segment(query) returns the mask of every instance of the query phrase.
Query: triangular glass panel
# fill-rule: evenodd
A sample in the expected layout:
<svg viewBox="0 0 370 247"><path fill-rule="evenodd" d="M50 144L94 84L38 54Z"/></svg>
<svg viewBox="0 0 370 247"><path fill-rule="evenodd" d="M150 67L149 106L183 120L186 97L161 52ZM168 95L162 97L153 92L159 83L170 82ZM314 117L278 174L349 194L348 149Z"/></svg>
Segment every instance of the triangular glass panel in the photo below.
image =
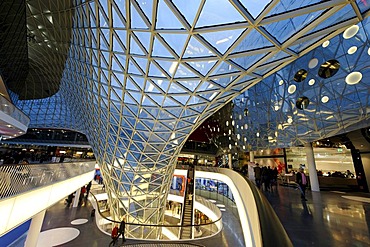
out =
<svg viewBox="0 0 370 247"><path fill-rule="evenodd" d="M183 105L187 105L186 104L190 97L191 96L187 94L185 95L174 94L171 96Z"/></svg>
<svg viewBox="0 0 370 247"><path fill-rule="evenodd" d="M117 71L124 71L124 66L118 61L121 60L117 58L113 52L112 61L111 69ZM125 63L125 60L122 59L124 63ZM120 57L126 57L124 56L120 55L122 56Z"/></svg>
<svg viewBox="0 0 370 247"><path fill-rule="evenodd" d="M231 3L227 0L217 0L217 5L212 1L206 1L202 9L202 11L195 27L209 26L218 25L222 25L230 23L242 22L246 22L245 18L241 15Z"/></svg>
<svg viewBox="0 0 370 247"><path fill-rule="evenodd" d="M133 54L144 55L144 56L146 55L134 38L131 35L130 42L130 53Z"/></svg>
<svg viewBox="0 0 370 247"><path fill-rule="evenodd" d="M155 37L152 51L152 56L167 57L168 57L172 58L173 56L168 50L157 37Z"/></svg>
<svg viewBox="0 0 370 247"><path fill-rule="evenodd" d="M174 78L180 78L195 77L199 77L195 74L183 64L181 63L180 63L177 68L176 72L174 76Z"/></svg>
<svg viewBox="0 0 370 247"><path fill-rule="evenodd" d="M140 104L142 96L144 96L140 93L135 91L132 91L128 90L128 91L131 95L136 101L136 103L137 101L139 105Z"/></svg>
<svg viewBox="0 0 370 247"><path fill-rule="evenodd" d="M126 91L124 99L124 103L129 104L133 104L137 105L139 103L137 102L136 102L132 96L127 92Z"/></svg>
<svg viewBox="0 0 370 247"><path fill-rule="evenodd" d="M154 99L153 101L150 97L147 96L149 95L145 95L143 98L143 100L141 104L143 105L141 106L153 106L157 107L159 106L155 103Z"/></svg>
<svg viewBox="0 0 370 247"><path fill-rule="evenodd" d="M210 61L201 61L193 62L189 62L187 63L191 65L192 69L193 68L199 72L203 75L205 76L213 66L216 62L217 61L208 60Z"/></svg>
<svg viewBox="0 0 370 247"><path fill-rule="evenodd" d="M264 37L261 33L254 29L253 29L232 52L233 53L243 52L245 51L258 49L267 47L271 47L274 45Z"/></svg>
<svg viewBox="0 0 370 247"><path fill-rule="evenodd" d="M147 53L150 46L151 33L149 32L142 32L137 31L133 32L139 40L143 46L146 50Z"/></svg>
<svg viewBox="0 0 370 247"><path fill-rule="evenodd" d="M178 19L173 13L173 12L167 5L164 1L165 0L160 0L158 4L157 11L158 11L157 16L156 29L185 29L181 22Z"/></svg>
<svg viewBox="0 0 370 247"><path fill-rule="evenodd" d="M178 63L177 61L169 62L171 61L161 60L160 61L159 59L155 61L161 66L161 68L165 71L172 77L174 73L175 72L178 65Z"/></svg>
<svg viewBox="0 0 370 247"><path fill-rule="evenodd" d="M125 17L126 12L125 8L125 4L120 4L120 7L116 6L116 4L114 3L112 3L113 9L112 7L113 23L113 27L116 28L124 28L125 26L125 24L124 23L126 18Z"/></svg>
<svg viewBox="0 0 370 247"><path fill-rule="evenodd" d="M186 58L196 57L215 56L208 48L201 43L193 36L190 40L186 49L183 57Z"/></svg>
<svg viewBox="0 0 370 247"><path fill-rule="evenodd" d="M146 68L148 60L144 58L138 57L132 58L134 57L130 58L136 61L136 62L139 66L141 70L145 72L146 70Z"/></svg>
<svg viewBox="0 0 370 247"><path fill-rule="evenodd" d="M168 97L165 97L165 99L163 103L163 107L175 106L179 106L179 103L175 101L170 97L166 96Z"/></svg>
<svg viewBox="0 0 370 247"><path fill-rule="evenodd" d="M142 90L140 89L144 88L145 79L143 77L135 76L131 76L131 79L134 81L138 88L138 90ZM129 89L131 89L130 87ZM134 88L133 90L135 90Z"/></svg>
<svg viewBox="0 0 370 247"><path fill-rule="evenodd" d="M220 63L219 63L215 69L214 68L211 74L210 74L211 76L216 75L228 74L229 73L240 72L240 70L239 70L231 64L223 61Z"/></svg>
<svg viewBox="0 0 370 247"><path fill-rule="evenodd" d="M203 81L201 85L199 86L197 91L199 92L200 91L217 90L220 90L220 87L216 84L211 83L207 81Z"/></svg>
<svg viewBox="0 0 370 247"><path fill-rule="evenodd" d="M192 96L188 103L188 105L195 105L203 103L207 103L207 101L201 97L196 96Z"/></svg>
<svg viewBox="0 0 370 247"><path fill-rule="evenodd" d="M172 82L171 86L169 87L168 92L170 94L187 94L192 93L190 92L192 91L188 90L181 85L181 83L176 82Z"/></svg>
<svg viewBox="0 0 370 247"><path fill-rule="evenodd" d="M288 39L292 37L295 33L299 31L305 27L310 23L314 21L317 17L321 15L324 10L319 10L321 11L312 12L308 14L297 16L293 18L283 20L265 25L264 28L274 37L281 43L285 42Z"/></svg>
<svg viewBox="0 0 370 247"><path fill-rule="evenodd" d="M262 12L271 1L272 0L241 0L241 2L252 16L255 18ZM291 1L289 4L285 4L287 5L292 4Z"/></svg>
<svg viewBox="0 0 370 247"><path fill-rule="evenodd" d="M193 25L194 19L202 1L200 0L186 0L188 1L180 0L174 0L172 1L176 7L185 18L189 24L191 26Z"/></svg>
<svg viewBox="0 0 370 247"><path fill-rule="evenodd" d="M126 82L125 90L126 88L126 90L135 91L140 91L140 86L136 84L136 80L134 80L138 78L136 77L132 78L129 78ZM138 82L140 82L139 80Z"/></svg>
<svg viewBox="0 0 370 247"><path fill-rule="evenodd" d="M162 77L164 77L165 76L163 72L160 70L155 62L156 61L152 61L150 64L149 72L149 76Z"/></svg>
<svg viewBox="0 0 370 247"><path fill-rule="evenodd" d="M126 50L124 45L122 45L126 42L125 38L124 40L119 39L119 37L117 33L115 32L113 32L113 51L123 53L125 53Z"/></svg>
<svg viewBox="0 0 370 247"><path fill-rule="evenodd" d="M130 4L131 8L130 7L131 11L131 28L141 28L148 29L148 26L146 24L143 20L141 16L137 11L133 4Z"/></svg>
<svg viewBox="0 0 370 247"><path fill-rule="evenodd" d="M152 14L153 6L154 3L150 1L138 1L137 3L140 7L141 9L144 13L149 22L151 22L152 18Z"/></svg>
<svg viewBox="0 0 370 247"><path fill-rule="evenodd" d="M163 102L165 96L161 94L156 94L152 93L154 94L147 94L146 97L150 97L153 101L154 102L158 105L156 106L162 106Z"/></svg>
<svg viewBox="0 0 370 247"><path fill-rule="evenodd" d="M262 58L266 54L256 54L258 55L250 56L245 56L232 59L232 61L233 61L238 64L246 70Z"/></svg>
<svg viewBox="0 0 370 247"><path fill-rule="evenodd" d="M133 74L140 75L143 73L140 71L139 70L136 66L132 61L132 59L129 60L129 65L128 72Z"/></svg>
<svg viewBox="0 0 370 247"><path fill-rule="evenodd" d="M169 46L180 56L181 55L187 40L189 36L189 34L180 34L180 33L175 35L162 33L161 35Z"/></svg>
<svg viewBox="0 0 370 247"><path fill-rule="evenodd" d="M221 53L224 54L227 50L235 41L245 29L234 29L232 30L220 31L216 32L202 33L201 36L203 36L206 40L207 41Z"/></svg>
<svg viewBox="0 0 370 247"><path fill-rule="evenodd" d="M200 81L198 80L188 80L186 81L177 81L177 83L185 87L191 91L191 92L195 92L194 91L200 83Z"/></svg>
<svg viewBox="0 0 370 247"><path fill-rule="evenodd" d="M153 82L151 80L147 80L146 83L145 90L143 90L147 93L162 93L162 91L160 91L157 87L155 83L151 83Z"/></svg>

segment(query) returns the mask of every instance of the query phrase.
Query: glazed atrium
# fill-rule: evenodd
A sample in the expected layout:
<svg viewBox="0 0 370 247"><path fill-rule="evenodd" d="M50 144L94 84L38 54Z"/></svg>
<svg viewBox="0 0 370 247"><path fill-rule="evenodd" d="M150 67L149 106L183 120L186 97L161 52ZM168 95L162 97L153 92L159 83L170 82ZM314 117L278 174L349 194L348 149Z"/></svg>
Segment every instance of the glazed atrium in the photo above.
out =
<svg viewBox="0 0 370 247"><path fill-rule="evenodd" d="M72 130L86 135L103 177L111 218L119 222L123 217L131 226L126 228L127 237L135 239L156 239L162 234L161 229L148 226L165 224L166 205L172 186L179 155L190 135L212 118L218 118L219 125L205 127L212 136L224 136L229 139L226 144L217 143L224 153L248 153L252 162L251 153L267 149L304 147L312 152L313 143L370 127L370 82L366 81L370 73L370 31L369 16L370 2L366 0L187 0L75 0L63 1L41 0L2 0L1 5L0 21L2 28L0 32L0 132L3 142L26 134L28 128ZM353 173L361 173L366 189L370 176L369 154L363 154L361 163L354 164ZM262 246L258 237L243 234L245 246ZM316 173L315 160L311 159L306 167L310 174ZM317 175L310 177L312 191L318 191ZM253 215L239 211L240 216L246 214L250 225L254 222ZM226 106L231 106L227 114L217 114ZM251 227L241 223L244 232ZM6 233L20 222L1 233Z"/></svg>

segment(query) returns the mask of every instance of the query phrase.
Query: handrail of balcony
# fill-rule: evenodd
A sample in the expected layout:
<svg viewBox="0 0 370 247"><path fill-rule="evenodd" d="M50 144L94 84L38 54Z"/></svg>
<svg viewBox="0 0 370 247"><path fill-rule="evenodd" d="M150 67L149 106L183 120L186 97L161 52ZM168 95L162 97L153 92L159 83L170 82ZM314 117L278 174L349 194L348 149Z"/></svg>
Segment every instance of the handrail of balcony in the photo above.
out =
<svg viewBox="0 0 370 247"><path fill-rule="evenodd" d="M3 96L1 94L0 96L0 110L18 121L24 125L27 126L29 125L30 121L29 117L20 110L11 102Z"/></svg>
<svg viewBox="0 0 370 247"><path fill-rule="evenodd" d="M128 222L125 222L126 228L131 226L132 227L157 228L176 228L177 231L180 231L181 228L188 227L194 227L194 229L207 228L207 229L210 233L211 234L207 236L212 236L218 232L218 230L217 223L221 221L222 217L222 215L216 220L211 222L198 224L175 225L167 224L157 224L159 225L151 224L144 224ZM120 222L106 217L100 210L98 201L96 197L93 193L90 192L96 203L96 210L103 219L112 224L110 225L118 224L119 226ZM111 234L110 233L111 228L105 228L107 229L103 229L107 234ZM158 239L156 235L153 239L149 238L146 239L151 240L153 240ZM175 236L178 236L178 232L175 232L172 230ZM167 240L165 239L160 239L163 240ZM140 235L139 238L141 238ZM135 236L130 236L133 237ZM173 240L175 239L170 239Z"/></svg>
<svg viewBox="0 0 370 247"><path fill-rule="evenodd" d="M81 175L94 169L95 169L95 161L79 161L72 162L43 164L20 164L0 165L0 200L14 196L37 188L53 184L75 176Z"/></svg>

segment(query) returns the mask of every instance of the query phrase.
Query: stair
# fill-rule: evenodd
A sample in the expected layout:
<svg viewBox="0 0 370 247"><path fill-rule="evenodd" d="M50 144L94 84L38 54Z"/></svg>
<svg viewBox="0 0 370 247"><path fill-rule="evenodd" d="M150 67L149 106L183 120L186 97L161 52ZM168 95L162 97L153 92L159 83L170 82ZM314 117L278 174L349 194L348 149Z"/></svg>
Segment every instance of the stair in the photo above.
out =
<svg viewBox="0 0 370 247"><path fill-rule="evenodd" d="M189 184L187 180L186 186L186 190L183 209L182 219L181 226L186 226L181 228L180 239L192 239L192 227L190 226L186 227L188 225L191 225L193 222L193 205L194 193L193 195L194 187L194 182L190 184ZM188 173L188 178L191 178L192 181L194 181L194 170L189 168Z"/></svg>

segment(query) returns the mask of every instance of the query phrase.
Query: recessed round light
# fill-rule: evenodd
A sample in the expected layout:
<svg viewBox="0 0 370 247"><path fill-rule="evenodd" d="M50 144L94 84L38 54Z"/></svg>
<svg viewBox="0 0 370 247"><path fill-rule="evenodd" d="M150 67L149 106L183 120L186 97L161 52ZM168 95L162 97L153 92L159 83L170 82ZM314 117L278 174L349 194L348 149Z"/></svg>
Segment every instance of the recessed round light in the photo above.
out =
<svg viewBox="0 0 370 247"><path fill-rule="evenodd" d="M323 104L324 103L327 103L329 101L329 97L327 96L323 96L321 100Z"/></svg>
<svg viewBox="0 0 370 247"><path fill-rule="evenodd" d="M288 123L292 123L293 121L293 119L291 117L287 119L287 121Z"/></svg>
<svg viewBox="0 0 370 247"><path fill-rule="evenodd" d="M326 48L330 43L330 41L329 40L325 41L322 45L322 47Z"/></svg>
<svg viewBox="0 0 370 247"><path fill-rule="evenodd" d="M283 85L284 83L283 79L282 81L281 79L279 82L279 85Z"/></svg>
<svg viewBox="0 0 370 247"><path fill-rule="evenodd" d="M346 76L345 81L347 84L352 85L359 83L362 78L362 73L358 72L354 72L350 73L350 74Z"/></svg>
<svg viewBox="0 0 370 247"><path fill-rule="evenodd" d="M368 48L368 52L367 50L368 55L370 55L370 48Z"/></svg>
<svg viewBox="0 0 370 247"><path fill-rule="evenodd" d="M310 69L314 68L318 65L318 61L319 62L317 58L314 58L310 60L308 66Z"/></svg>
<svg viewBox="0 0 370 247"><path fill-rule="evenodd" d="M288 93L293 94L296 90L296 86L294 85L290 85L288 88Z"/></svg>
<svg viewBox="0 0 370 247"><path fill-rule="evenodd" d="M353 54L357 51L357 47L355 46L353 46L349 48L347 52L349 55Z"/></svg>
<svg viewBox="0 0 370 247"><path fill-rule="evenodd" d="M315 79L310 79L308 83L310 86L314 85L315 83Z"/></svg>
<svg viewBox="0 0 370 247"><path fill-rule="evenodd" d="M343 34L343 38L345 39L349 39L356 35L359 30L359 26L358 25L354 25L350 27L345 30Z"/></svg>

